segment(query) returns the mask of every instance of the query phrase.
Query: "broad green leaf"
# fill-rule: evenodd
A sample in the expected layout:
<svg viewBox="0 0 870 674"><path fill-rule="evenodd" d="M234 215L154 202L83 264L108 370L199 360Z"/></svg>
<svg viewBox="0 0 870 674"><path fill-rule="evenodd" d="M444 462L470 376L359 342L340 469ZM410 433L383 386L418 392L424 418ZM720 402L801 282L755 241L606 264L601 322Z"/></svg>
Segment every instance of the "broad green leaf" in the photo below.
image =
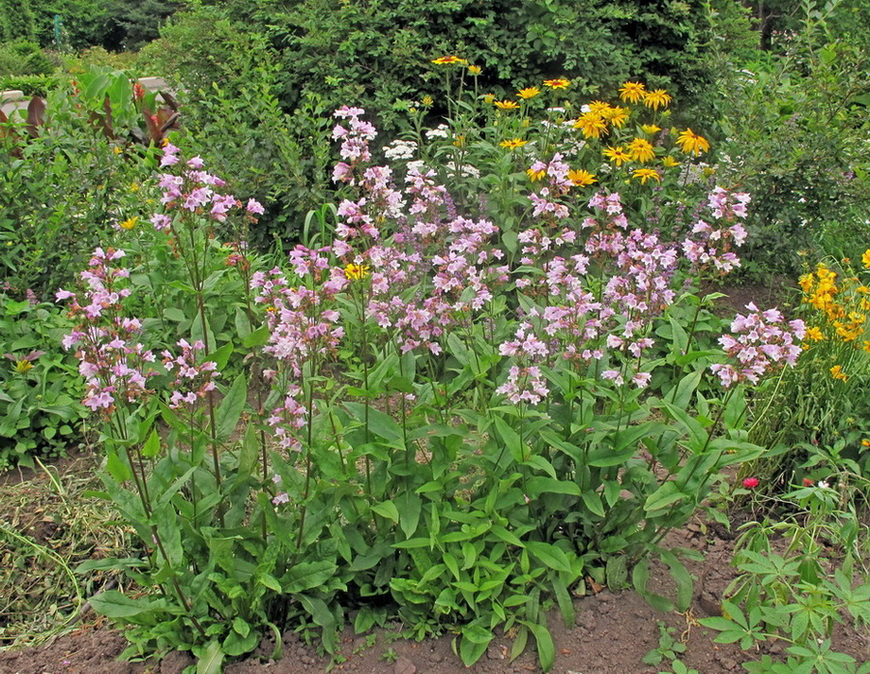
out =
<svg viewBox="0 0 870 674"><path fill-rule="evenodd" d="M571 564L565 552L556 546L547 543L536 541L527 541L526 549L548 567L558 571L572 573Z"/></svg>
<svg viewBox="0 0 870 674"><path fill-rule="evenodd" d="M240 374L234 381L227 394L218 407L215 413L216 436L221 441L228 439L235 429L247 400L247 381L244 374Z"/></svg>
<svg viewBox="0 0 870 674"><path fill-rule="evenodd" d="M212 641L206 648L202 655L199 657L196 668L196 674L221 674L224 655L220 642Z"/></svg>
<svg viewBox="0 0 870 674"><path fill-rule="evenodd" d="M555 660L555 645L549 631L545 625L532 622L523 621L535 638L539 661L541 667L544 672L548 672L553 667Z"/></svg>
<svg viewBox="0 0 870 674"><path fill-rule="evenodd" d="M112 590L108 590L92 597L90 603L96 612L110 618L129 618L151 611L159 605L151 600L143 599L135 599L128 597L120 592Z"/></svg>

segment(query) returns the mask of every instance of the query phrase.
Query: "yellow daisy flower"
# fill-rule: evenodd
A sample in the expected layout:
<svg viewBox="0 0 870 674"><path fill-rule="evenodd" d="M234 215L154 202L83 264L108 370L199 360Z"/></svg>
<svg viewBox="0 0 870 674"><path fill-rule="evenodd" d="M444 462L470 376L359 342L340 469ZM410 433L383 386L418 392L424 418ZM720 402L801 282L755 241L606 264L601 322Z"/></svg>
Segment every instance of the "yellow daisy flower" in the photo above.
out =
<svg viewBox="0 0 870 674"><path fill-rule="evenodd" d="M625 82L619 90L621 100L632 103L636 103L644 99L647 94L644 83L630 82Z"/></svg>
<svg viewBox="0 0 870 674"><path fill-rule="evenodd" d="M848 377L845 373L843 373L840 365L836 365L830 369L831 374L834 379L843 381L847 381Z"/></svg>
<svg viewBox="0 0 870 674"><path fill-rule="evenodd" d="M659 89L648 92L643 99L644 105L658 111L659 108L667 108L672 98L664 89Z"/></svg>
<svg viewBox="0 0 870 674"><path fill-rule="evenodd" d="M603 134L607 133L607 125L605 121L601 116L590 111L582 115L578 118L573 127L582 131L585 138L600 138Z"/></svg>
<svg viewBox="0 0 870 674"><path fill-rule="evenodd" d="M640 168L633 171L632 176L641 180L641 184L646 184L647 181L651 179L661 183L661 177L655 169L647 168Z"/></svg>
<svg viewBox="0 0 870 674"><path fill-rule="evenodd" d="M481 67L477 65L470 65L468 69L470 74L473 75L480 75L482 71Z"/></svg>
<svg viewBox="0 0 870 674"><path fill-rule="evenodd" d="M570 80L563 78L557 78L553 79L550 79L543 82L545 86L554 89L560 89L567 88L571 84Z"/></svg>
<svg viewBox="0 0 870 674"><path fill-rule="evenodd" d="M668 168L676 167L681 164L674 158L670 156L667 156L662 159L662 165Z"/></svg>
<svg viewBox="0 0 870 674"><path fill-rule="evenodd" d="M655 157L655 153L653 147L649 141L641 138L634 138L629 144L626 149L632 160L637 161L641 163L645 163L651 160Z"/></svg>
<svg viewBox="0 0 870 674"><path fill-rule="evenodd" d="M690 127L681 133L676 141L684 153L698 155L702 152L706 152L710 150L710 144L706 139L692 131Z"/></svg>
<svg viewBox="0 0 870 674"><path fill-rule="evenodd" d="M629 154L625 152L624 148L620 146L615 147L609 146L603 150L603 153L607 158L616 163L617 167L621 166L623 162L626 162L632 160Z"/></svg>
<svg viewBox="0 0 870 674"><path fill-rule="evenodd" d="M438 65L451 65L458 64L465 65L468 63L467 60L458 57L454 55L450 55L446 56L442 56L432 60L431 63Z"/></svg>
<svg viewBox="0 0 870 674"><path fill-rule="evenodd" d="M520 90L517 94L520 98L525 99L529 99L533 98L541 93L540 89L536 87L529 87Z"/></svg>
<svg viewBox="0 0 870 674"><path fill-rule="evenodd" d="M581 169L577 170L569 170L568 177L575 186L583 187L591 185L597 181L596 177L588 171Z"/></svg>
<svg viewBox="0 0 870 674"><path fill-rule="evenodd" d="M349 263L344 269L345 276L349 280L361 280L368 276L370 267L366 265Z"/></svg>
<svg viewBox="0 0 870 674"><path fill-rule="evenodd" d="M513 110L519 108L519 104L517 102L510 100L504 100L500 101L494 101L494 105L498 108L502 110Z"/></svg>
<svg viewBox="0 0 870 674"><path fill-rule="evenodd" d="M602 117L607 121L615 128L622 128L629 117L630 110L619 106L609 107L601 113Z"/></svg>
<svg viewBox="0 0 870 674"><path fill-rule="evenodd" d="M525 145L528 141L517 138L502 141L500 144L501 147L506 148L512 150L516 149Z"/></svg>

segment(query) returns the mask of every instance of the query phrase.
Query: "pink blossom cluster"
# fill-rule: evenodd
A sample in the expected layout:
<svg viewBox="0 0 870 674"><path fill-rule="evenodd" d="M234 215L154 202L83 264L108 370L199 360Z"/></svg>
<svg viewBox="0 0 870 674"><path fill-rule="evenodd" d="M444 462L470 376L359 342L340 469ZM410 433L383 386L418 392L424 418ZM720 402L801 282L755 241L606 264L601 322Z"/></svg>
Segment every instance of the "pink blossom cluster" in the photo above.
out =
<svg viewBox="0 0 870 674"><path fill-rule="evenodd" d="M801 352L799 344L806 332L806 326L802 320L794 320L786 322L781 312L774 308L762 312L751 302L745 307L752 312L744 316L738 313L731 325L731 334L720 337L719 341L725 351L736 362L727 364L714 364L710 368L719 378L723 387L728 388L737 383L748 381L754 384L759 382L762 376L785 365L794 366Z"/></svg>
<svg viewBox="0 0 870 674"><path fill-rule="evenodd" d="M298 385L290 384L287 389L284 401L273 410L267 422L274 430L278 445L289 452L299 451L301 443L297 433L306 426L308 411L298 400L303 393Z"/></svg>
<svg viewBox="0 0 870 674"><path fill-rule="evenodd" d="M716 187L709 193L707 203L714 220L722 221L721 226L715 227L700 218L696 221L689 236L682 243L683 254L697 268L704 268L712 266L721 273L728 273L741 265L740 258L732 251L732 247L740 247L745 243L748 233L741 223L735 222L735 218L745 218L747 214L747 205L750 200L750 195L743 193L732 193L720 187Z"/></svg>
<svg viewBox="0 0 870 674"><path fill-rule="evenodd" d="M80 321L75 329L63 338L62 344L65 349L75 348L79 363L79 371L86 381L86 392L82 403L94 412L100 410L107 414L114 410L116 401L132 402L151 393L146 382L156 373L146 365L155 361L154 354L135 339L141 329L141 323L138 319L122 316L122 300L131 294L130 288L120 287L119 281L129 277L129 270L112 264L126 255L122 250L96 248L89 262L89 268L79 273L83 291L82 295L62 289L55 294L58 301L70 300L70 316Z"/></svg>
<svg viewBox="0 0 870 674"><path fill-rule="evenodd" d="M176 409L186 406L191 409L199 400L203 399L217 387L213 380L221 375L217 370L217 363L213 361L202 360L201 356L205 349L204 343L200 340L195 341L192 345L185 339L181 339L176 343L182 350L180 355L174 356L167 349L162 352L164 368L169 372L175 372L175 379L171 386L172 392L169 403L169 408Z"/></svg>
<svg viewBox="0 0 870 674"><path fill-rule="evenodd" d="M267 273L257 271L252 275L251 288L259 292L254 301L267 306L267 318L271 333L269 343L263 350L285 364L296 377L301 377L305 363L315 355L330 355L335 352L344 334L344 329L338 325L340 316L331 306L331 301L347 280L339 281L339 274L332 274L328 280L319 284L291 286L280 269L276 268ZM315 252L313 265L317 268L319 255Z"/></svg>
<svg viewBox="0 0 870 674"><path fill-rule="evenodd" d="M242 203L232 195L219 193L216 189L225 186L225 181L202 170L204 163L199 155L183 162L179 155L180 149L168 142L164 147L159 167L177 167L177 173L161 173L158 184L163 193L160 201L168 212L155 213L150 220L158 231L167 231L171 229L174 221L170 211L176 210L207 214L213 219L219 222L225 222L231 211L242 208ZM262 204L251 198L244 207L247 216L254 221L254 216L265 213Z"/></svg>

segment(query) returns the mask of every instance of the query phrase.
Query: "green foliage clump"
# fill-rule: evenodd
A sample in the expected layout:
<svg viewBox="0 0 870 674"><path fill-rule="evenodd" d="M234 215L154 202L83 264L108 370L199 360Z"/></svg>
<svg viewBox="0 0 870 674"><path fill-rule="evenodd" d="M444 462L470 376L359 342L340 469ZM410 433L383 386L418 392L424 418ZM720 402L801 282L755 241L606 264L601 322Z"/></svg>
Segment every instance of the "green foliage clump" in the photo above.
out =
<svg viewBox="0 0 870 674"><path fill-rule="evenodd" d="M810 251L859 258L870 232L870 195L866 143L870 86L868 52L844 40L832 41L827 22L837 14L823 14L810 6L797 32L777 35L771 52L758 52L750 61L723 60L717 100L722 141L718 169L721 176L753 193L753 203L749 228L753 236L745 262L746 272L756 276L772 272L793 274L801 270L800 254Z"/></svg>
<svg viewBox="0 0 870 674"><path fill-rule="evenodd" d="M0 472L16 465L33 466L34 456L49 457L62 455L69 446L78 440L85 409L78 401L81 396L81 385L76 381L74 360L60 349L61 338L71 325L58 307L50 304L35 304L27 300L15 301L3 293L0 297L0 439Z"/></svg>
<svg viewBox="0 0 870 674"><path fill-rule="evenodd" d="M54 72L55 64L52 59L43 52L37 43L27 39L21 38L0 45L0 78L4 79L9 76L48 75ZM4 82L3 87L8 85Z"/></svg>
<svg viewBox="0 0 870 674"><path fill-rule="evenodd" d="M131 83L125 74L95 71L79 76L80 91L72 86L50 92L44 123L31 130L22 122L14 121L7 124L0 148L0 279L15 296L22 297L28 289L42 299L49 297L83 265L91 251L112 227L130 217L129 209L138 203L138 190L155 163L148 159L149 151L133 144L144 118L131 99ZM110 119L104 107L107 95L113 113Z"/></svg>

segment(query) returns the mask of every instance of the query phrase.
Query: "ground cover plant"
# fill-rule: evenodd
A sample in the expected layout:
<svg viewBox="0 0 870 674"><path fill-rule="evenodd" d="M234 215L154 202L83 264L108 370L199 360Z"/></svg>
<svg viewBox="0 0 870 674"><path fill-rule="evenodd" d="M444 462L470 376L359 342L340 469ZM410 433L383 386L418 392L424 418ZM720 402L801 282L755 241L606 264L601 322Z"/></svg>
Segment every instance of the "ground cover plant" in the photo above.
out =
<svg viewBox="0 0 870 674"><path fill-rule="evenodd" d="M224 193L222 180L170 142L161 149L160 208L96 248L78 286L58 293L77 325L63 343L77 355L87 388L84 403L103 423L105 495L142 540L139 555L85 564L79 571L122 567L141 589L137 598L110 590L91 599L96 610L127 625L129 655L191 649L205 668L250 652L270 633L280 655L281 634L290 624L319 637L326 652L334 652L336 627L350 619L359 632L398 617L410 634L454 633L456 653L467 665L479 659L498 632L514 634L514 656L533 641L544 670L555 658L544 609L553 604L573 623L573 597L595 584L634 588L659 608L688 608L693 584L680 555L660 545L667 531L683 525L722 478L721 468L759 458L765 449L750 441L749 428L767 410L752 406L754 389L797 363L807 331L804 322L751 304L728 325L710 313L700 282L737 268L750 196L715 185L696 163L710 143L690 128L668 129L670 93L629 81L605 100L568 107L569 79L553 78L500 99L474 89L474 71L458 56L435 59L451 90L451 114L440 127L428 128L418 107L414 133L386 145L387 164L378 164L371 146L377 132L360 107L336 110L334 132L341 158L333 172L343 196L333 216L323 210L285 261L256 255L245 242L263 206ZM670 569L677 591L669 598L648 587L649 560L656 556Z"/></svg>

